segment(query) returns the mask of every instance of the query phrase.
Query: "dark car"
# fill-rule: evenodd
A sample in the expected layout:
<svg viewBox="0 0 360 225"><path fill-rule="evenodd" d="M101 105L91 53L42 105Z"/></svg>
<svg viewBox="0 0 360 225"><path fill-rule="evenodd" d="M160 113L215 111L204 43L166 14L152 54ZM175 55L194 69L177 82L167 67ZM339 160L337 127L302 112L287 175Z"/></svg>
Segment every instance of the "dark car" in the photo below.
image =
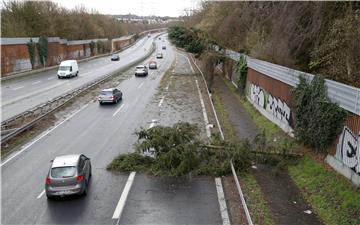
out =
<svg viewBox="0 0 360 225"><path fill-rule="evenodd" d="M162 49L165 50L166 50L166 46L162 46Z"/></svg>
<svg viewBox="0 0 360 225"><path fill-rule="evenodd" d="M108 103L116 103L120 100L122 100L122 97L123 95L121 91L115 88L108 88L110 89L105 89L101 91L98 97L99 104Z"/></svg>
<svg viewBox="0 0 360 225"><path fill-rule="evenodd" d="M82 154L77 154L75 155L65 155L56 157L52 162L51 166L45 181L45 188L46 196L50 199L56 197L60 197L70 195L87 195L88 186L91 175L91 163L89 158Z"/></svg>
<svg viewBox="0 0 360 225"><path fill-rule="evenodd" d="M119 55L117 54L113 54L111 58L111 61L119 61L120 59Z"/></svg>

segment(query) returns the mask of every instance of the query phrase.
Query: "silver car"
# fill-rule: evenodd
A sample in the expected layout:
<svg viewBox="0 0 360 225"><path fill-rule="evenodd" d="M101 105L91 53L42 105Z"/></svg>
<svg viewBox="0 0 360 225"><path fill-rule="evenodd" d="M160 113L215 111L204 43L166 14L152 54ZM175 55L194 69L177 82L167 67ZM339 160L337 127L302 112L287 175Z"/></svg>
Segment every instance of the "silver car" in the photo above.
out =
<svg viewBox="0 0 360 225"><path fill-rule="evenodd" d="M136 66L135 72L135 76L144 76L148 75L148 70L146 66L142 65L137 65L139 66Z"/></svg>
<svg viewBox="0 0 360 225"><path fill-rule="evenodd" d="M50 169L46 178L45 185L46 196L50 199L56 197L60 197L70 195L87 195L88 186L91 175L91 163L89 158L82 154L77 154L75 155L65 155L56 157L52 162Z"/></svg>
<svg viewBox="0 0 360 225"><path fill-rule="evenodd" d="M99 104L108 103L116 103L120 100L122 100L123 96L122 92L116 88L111 88L107 89L103 89L100 93L98 97Z"/></svg>

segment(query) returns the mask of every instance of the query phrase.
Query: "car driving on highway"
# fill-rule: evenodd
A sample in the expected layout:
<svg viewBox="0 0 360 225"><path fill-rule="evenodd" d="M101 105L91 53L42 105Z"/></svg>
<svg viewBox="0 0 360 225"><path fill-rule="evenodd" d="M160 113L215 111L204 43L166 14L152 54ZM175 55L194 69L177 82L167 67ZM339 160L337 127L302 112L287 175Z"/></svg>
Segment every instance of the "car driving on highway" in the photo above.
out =
<svg viewBox="0 0 360 225"><path fill-rule="evenodd" d="M117 54L113 54L111 58L111 61L119 61L120 59L119 55Z"/></svg>
<svg viewBox="0 0 360 225"><path fill-rule="evenodd" d="M156 59L157 57L158 59L163 58L163 54L161 53L157 53L156 55Z"/></svg>
<svg viewBox="0 0 360 225"><path fill-rule="evenodd" d="M65 155L56 157L52 162L50 169L47 176L46 175L45 188L46 196L50 199L56 197L60 197L70 195L87 195L88 186L91 175L91 163L89 158L82 154L75 154L73 155Z"/></svg>
<svg viewBox="0 0 360 225"><path fill-rule="evenodd" d="M149 64L149 69L157 69L157 62L155 61L150 61Z"/></svg>
<svg viewBox="0 0 360 225"><path fill-rule="evenodd" d="M62 61L59 66L58 70L57 75L59 79L66 77L71 77L78 76L79 71L77 61L75 60L65 60L67 61Z"/></svg>
<svg viewBox="0 0 360 225"><path fill-rule="evenodd" d="M100 93L98 97L99 104L108 103L116 103L120 100L122 100L122 96L123 96L122 92L116 88L110 88L108 89L103 89Z"/></svg>
<svg viewBox="0 0 360 225"><path fill-rule="evenodd" d="M138 65L137 67L136 65L135 76L144 76L148 75L148 70L146 66L144 65Z"/></svg>

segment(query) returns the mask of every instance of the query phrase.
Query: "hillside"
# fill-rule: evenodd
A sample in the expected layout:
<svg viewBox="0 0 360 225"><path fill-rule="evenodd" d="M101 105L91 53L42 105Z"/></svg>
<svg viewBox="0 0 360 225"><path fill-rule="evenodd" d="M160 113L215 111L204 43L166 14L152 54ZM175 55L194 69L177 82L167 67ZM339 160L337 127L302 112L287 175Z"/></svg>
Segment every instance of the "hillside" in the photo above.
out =
<svg viewBox="0 0 360 225"><path fill-rule="evenodd" d="M206 32L220 45L227 48L246 53L254 57L311 73L319 73L328 78L356 86L360 88L360 2L204 2L201 9L186 20L184 25L188 27L195 27Z"/></svg>
<svg viewBox="0 0 360 225"><path fill-rule="evenodd" d="M47 1L8 1L3 3L1 11L1 37L20 37L55 36L73 40L82 39L105 38L112 38L119 37L123 35L138 33L142 31L155 28L159 28L162 25L156 24L142 24L144 23L132 24L124 23L117 20L114 16L101 14L93 10L89 10L82 6L78 7L73 10L66 9L53 2Z"/></svg>

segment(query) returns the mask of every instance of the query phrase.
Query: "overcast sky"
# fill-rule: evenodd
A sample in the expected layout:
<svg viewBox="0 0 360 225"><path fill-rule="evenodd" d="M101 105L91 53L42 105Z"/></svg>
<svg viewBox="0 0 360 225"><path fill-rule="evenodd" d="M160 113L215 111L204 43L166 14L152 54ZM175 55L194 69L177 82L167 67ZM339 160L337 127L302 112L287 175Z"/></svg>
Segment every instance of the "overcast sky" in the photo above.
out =
<svg viewBox="0 0 360 225"><path fill-rule="evenodd" d="M99 12L103 14L128 14L128 13L145 16L151 15L162 16L171 16L176 17L184 14L184 10L192 9L197 8L201 0L52 0L55 2L69 9L71 9L77 6L82 5L89 9L95 9Z"/></svg>

